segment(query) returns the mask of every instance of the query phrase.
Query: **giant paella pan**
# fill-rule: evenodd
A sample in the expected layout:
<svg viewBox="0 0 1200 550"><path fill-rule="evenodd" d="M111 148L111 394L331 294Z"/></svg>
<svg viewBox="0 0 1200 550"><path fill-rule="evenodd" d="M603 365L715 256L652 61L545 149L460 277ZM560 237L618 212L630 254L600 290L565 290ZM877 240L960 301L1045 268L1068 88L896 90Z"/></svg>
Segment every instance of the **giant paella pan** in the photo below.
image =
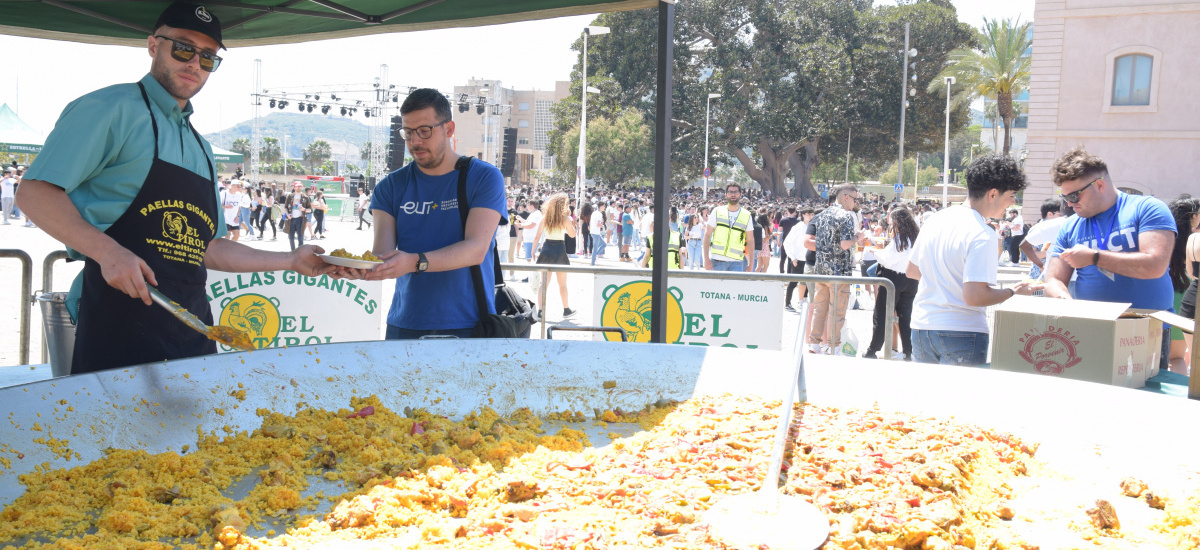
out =
<svg viewBox="0 0 1200 550"><path fill-rule="evenodd" d="M727 548L728 541L714 535L704 513L714 502L764 485L777 406L792 370L788 353L665 345L551 341L441 341L351 343L229 354L133 367L0 389L0 548L297 548ZM813 502L831 522L826 548L1197 548L1198 443L1190 434L1200 415L1197 403L1093 384L982 370L820 357L807 363L788 438L783 491Z"/></svg>

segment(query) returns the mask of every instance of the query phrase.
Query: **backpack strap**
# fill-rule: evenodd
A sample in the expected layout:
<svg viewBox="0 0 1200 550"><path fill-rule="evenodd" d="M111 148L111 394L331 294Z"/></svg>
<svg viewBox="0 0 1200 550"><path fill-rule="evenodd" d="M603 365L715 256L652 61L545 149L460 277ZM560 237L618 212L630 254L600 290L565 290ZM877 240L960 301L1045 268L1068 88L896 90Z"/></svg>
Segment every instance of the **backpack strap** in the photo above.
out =
<svg viewBox="0 0 1200 550"><path fill-rule="evenodd" d="M460 156L454 167L459 172L457 188L458 206L465 240L467 219L469 212L469 203L466 190L466 182L469 169L473 158L468 156ZM474 265L470 268L481 319L489 314L481 269L481 265ZM493 245L493 263L495 274L495 281L502 281L502 275L499 265L499 257L498 252ZM496 286L502 286L502 282Z"/></svg>

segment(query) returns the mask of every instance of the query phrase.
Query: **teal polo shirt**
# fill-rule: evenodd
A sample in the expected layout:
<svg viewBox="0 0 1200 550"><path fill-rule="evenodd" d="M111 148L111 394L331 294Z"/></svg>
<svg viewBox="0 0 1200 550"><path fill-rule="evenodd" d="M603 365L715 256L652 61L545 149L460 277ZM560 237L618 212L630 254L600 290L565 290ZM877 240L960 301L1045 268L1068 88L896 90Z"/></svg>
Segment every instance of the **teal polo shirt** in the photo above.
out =
<svg viewBox="0 0 1200 550"><path fill-rule="evenodd" d="M203 139L198 141L187 122L193 111L191 102L181 109L177 101L149 73L140 80L145 88L152 107L148 110L136 83L110 86L85 95L67 105L24 177L48 182L63 188L83 219L102 231L107 230L126 210L142 187L154 160L154 132L150 117L154 116L158 129L158 153L161 160L187 169L207 179L215 170L211 148ZM218 207L216 239L227 233L222 211ZM78 298L81 279L77 279L72 288L69 305L73 305ZM68 250L74 259L84 258L77 251ZM214 181L213 192L219 205L219 191Z"/></svg>

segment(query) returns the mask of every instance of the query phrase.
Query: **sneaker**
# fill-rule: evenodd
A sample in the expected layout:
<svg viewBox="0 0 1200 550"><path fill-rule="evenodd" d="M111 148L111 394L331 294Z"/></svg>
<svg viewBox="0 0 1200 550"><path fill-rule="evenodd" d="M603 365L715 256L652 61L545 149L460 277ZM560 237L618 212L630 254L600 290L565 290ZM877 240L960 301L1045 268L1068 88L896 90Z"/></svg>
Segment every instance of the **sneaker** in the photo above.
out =
<svg viewBox="0 0 1200 550"><path fill-rule="evenodd" d="M868 351L864 353L863 358L872 359L878 359L877 354L877 352L868 350Z"/></svg>
<svg viewBox="0 0 1200 550"><path fill-rule="evenodd" d="M892 359L897 360L905 360L906 356L903 352L894 352L893 355Z"/></svg>
<svg viewBox="0 0 1200 550"><path fill-rule="evenodd" d="M818 354L823 353L821 350L824 346L820 344L807 344L808 352Z"/></svg>
<svg viewBox="0 0 1200 550"><path fill-rule="evenodd" d="M794 307L789 304L787 304L784 309L787 311L791 312L795 312L796 311Z"/></svg>
<svg viewBox="0 0 1200 550"><path fill-rule="evenodd" d="M570 318L575 315L578 311L568 308L564 308L563 313L563 318L565 319Z"/></svg>
<svg viewBox="0 0 1200 550"><path fill-rule="evenodd" d="M519 282L525 283L527 283L529 282L529 278L527 277L523 279Z"/></svg>

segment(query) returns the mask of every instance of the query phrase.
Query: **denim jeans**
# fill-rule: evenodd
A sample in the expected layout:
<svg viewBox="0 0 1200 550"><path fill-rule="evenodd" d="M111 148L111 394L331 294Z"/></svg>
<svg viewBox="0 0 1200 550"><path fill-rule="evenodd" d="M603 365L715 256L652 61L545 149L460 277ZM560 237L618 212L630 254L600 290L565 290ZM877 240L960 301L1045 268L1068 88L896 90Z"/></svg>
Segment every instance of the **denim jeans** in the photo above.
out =
<svg viewBox="0 0 1200 550"><path fill-rule="evenodd" d="M698 239L689 239L687 242L687 249L688 259L687 266L692 269L703 269L702 242Z"/></svg>
<svg viewBox="0 0 1200 550"><path fill-rule="evenodd" d="M714 271L745 272L745 265L744 261L727 261L714 259L710 258Z"/></svg>
<svg viewBox="0 0 1200 550"><path fill-rule="evenodd" d="M926 363L965 366L980 366L986 364L989 339L989 335L985 333L954 331L941 331L913 329L912 334L913 351L916 361Z"/></svg>
<svg viewBox="0 0 1200 550"><path fill-rule="evenodd" d="M532 262L532 256L533 252L534 244L533 242L524 242L523 244L524 258Z"/></svg>
<svg viewBox="0 0 1200 550"><path fill-rule="evenodd" d="M474 328L455 329L419 330L402 328L388 324L386 329L385 336L385 340L412 340L419 339L423 336L453 336L459 338L470 338Z"/></svg>
<svg viewBox="0 0 1200 550"><path fill-rule="evenodd" d="M591 265L595 267L597 256L601 257L605 254L606 245L603 234L591 234L592 248L591 261Z"/></svg>
<svg viewBox="0 0 1200 550"><path fill-rule="evenodd" d="M251 220L251 215L249 206L243 208L239 208L239 225L246 228L248 235L253 236L255 235L254 229Z"/></svg>

